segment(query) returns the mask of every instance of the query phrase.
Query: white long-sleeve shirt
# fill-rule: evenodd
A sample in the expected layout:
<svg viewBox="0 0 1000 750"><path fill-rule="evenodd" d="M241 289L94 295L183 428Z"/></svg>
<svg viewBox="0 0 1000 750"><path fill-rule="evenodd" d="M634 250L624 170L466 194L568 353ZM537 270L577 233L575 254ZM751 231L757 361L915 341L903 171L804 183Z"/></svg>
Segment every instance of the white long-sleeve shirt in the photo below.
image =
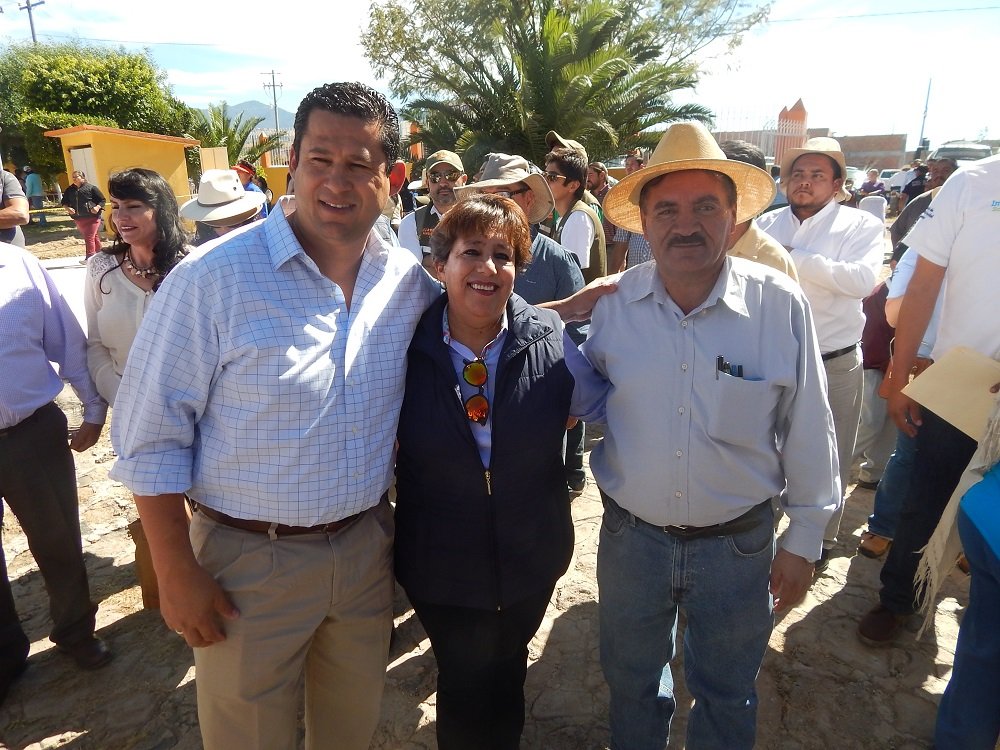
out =
<svg viewBox="0 0 1000 750"><path fill-rule="evenodd" d="M841 205L832 200L815 215L803 221L798 220L789 207L767 213L758 219L759 227L789 249L802 287L810 304L821 351L827 353L855 344L860 340L865 321L861 302L874 288L885 254L884 225L869 213Z"/></svg>

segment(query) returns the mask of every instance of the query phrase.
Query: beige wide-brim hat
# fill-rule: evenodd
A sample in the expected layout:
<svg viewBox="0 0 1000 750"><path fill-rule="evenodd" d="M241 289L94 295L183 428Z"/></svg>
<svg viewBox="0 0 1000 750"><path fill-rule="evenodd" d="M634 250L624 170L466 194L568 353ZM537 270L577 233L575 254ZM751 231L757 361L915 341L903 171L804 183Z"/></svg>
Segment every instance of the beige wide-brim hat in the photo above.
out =
<svg viewBox="0 0 1000 750"><path fill-rule="evenodd" d="M636 233L642 233L639 199L642 188L651 180L668 173L690 170L708 170L724 174L734 182L737 195L736 222L741 223L755 217L771 204L776 192L774 181L767 172L749 164L728 159L708 130L700 122L675 123L662 136L646 167L622 178L605 196L603 207L606 218L618 226Z"/></svg>
<svg viewBox="0 0 1000 750"><path fill-rule="evenodd" d="M181 205L179 213L182 218L207 224L216 227L232 226L250 218L258 213L266 201L266 195L255 191L250 192L246 191L236 171L231 169L223 170L205 170L202 175L197 196Z"/></svg>
<svg viewBox="0 0 1000 750"><path fill-rule="evenodd" d="M506 187L523 181L529 187L534 195L534 199L528 219L529 223L534 224L541 222L551 214L555 206L554 199L544 176L536 172L531 172L528 161L522 157L500 153L492 153L483 168L482 179L470 185L458 186L454 190L460 201L480 193L484 187Z"/></svg>
<svg viewBox="0 0 1000 750"><path fill-rule="evenodd" d="M787 149L782 156L780 166L780 174L783 180L790 175L794 162L801 156L808 154L820 154L831 158L839 165L842 182L847 176L847 166L845 157L837 140L830 137L815 137L807 141L803 147L799 148ZM839 202L846 200L850 197L844 188L843 183L835 199Z"/></svg>

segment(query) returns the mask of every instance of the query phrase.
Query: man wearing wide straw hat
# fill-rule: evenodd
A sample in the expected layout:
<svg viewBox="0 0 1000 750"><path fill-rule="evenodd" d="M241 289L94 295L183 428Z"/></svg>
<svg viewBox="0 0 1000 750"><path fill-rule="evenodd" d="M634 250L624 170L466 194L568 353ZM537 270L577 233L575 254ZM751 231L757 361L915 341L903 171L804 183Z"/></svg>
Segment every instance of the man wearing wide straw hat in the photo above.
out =
<svg viewBox="0 0 1000 750"><path fill-rule="evenodd" d="M695 700L686 728L688 748L752 748L756 726L755 681L773 624L772 611L786 610L798 603L810 584L826 523L840 499L831 415L824 395L822 367L809 307L800 288L781 272L725 253L735 226L770 205L775 186L767 173L751 165L727 160L707 129L696 123L679 123L667 130L646 168L624 178L605 198L605 209L613 223L647 237L654 260L626 271L618 278L618 292L601 299L594 308L583 364L566 354L581 393L573 413L586 420L605 419L605 438L591 453L591 465L605 504L598 559L601 661L610 690L611 747L617 750L663 750L675 704L670 669L679 607L686 612L685 657L686 684ZM778 499L792 522L775 554L772 499Z"/></svg>
<svg viewBox="0 0 1000 750"><path fill-rule="evenodd" d="M885 252L883 223L867 212L841 205L838 201L846 199L843 183L846 167L844 156L836 139L822 137L810 139L803 148L789 149L781 157L781 175L789 206L766 214L758 220L760 227L785 247L792 256L803 289L812 307L828 385L827 392L835 424L841 484L845 490L849 479L860 418L863 386L862 358L859 344L865 320L861 303L874 289ZM835 544L843 510L842 506L831 519L824 536L824 553L818 569L824 568Z"/></svg>
<svg viewBox="0 0 1000 750"><path fill-rule="evenodd" d="M523 209L530 224L533 237L531 262L523 273L517 274L513 291L533 305L566 298L583 287L584 279L578 262L570 251L539 231L539 225L553 212L554 200L546 179L540 173L531 171L528 162L523 157L494 152L483 166L481 179L471 185L455 188L460 200L481 193L501 194L512 199ZM582 491L586 483L586 474L583 465L585 429L582 421L568 431L565 457L568 487L574 492ZM570 323L566 328L575 343L580 344L586 337L588 327L586 323Z"/></svg>

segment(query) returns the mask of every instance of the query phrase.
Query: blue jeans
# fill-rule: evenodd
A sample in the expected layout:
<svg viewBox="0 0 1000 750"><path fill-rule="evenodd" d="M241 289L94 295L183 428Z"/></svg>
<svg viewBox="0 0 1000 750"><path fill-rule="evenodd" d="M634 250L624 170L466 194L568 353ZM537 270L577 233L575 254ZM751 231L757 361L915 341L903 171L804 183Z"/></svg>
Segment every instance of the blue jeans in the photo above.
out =
<svg viewBox="0 0 1000 750"><path fill-rule="evenodd" d="M978 528L961 509L958 518L959 529L965 553L971 567L971 581L968 606L962 619L955 654L952 676L940 703L935 730L935 746L941 750L960 748L964 750L993 750L1000 735L1000 631L996 628L1000 620L1000 561Z"/></svg>
<svg viewBox="0 0 1000 750"><path fill-rule="evenodd" d="M919 558L919 551L926 545L934 531L948 502L976 449L977 442L926 408L921 411L923 424L919 427L916 439L916 457L911 474L910 489L903 498L899 519L892 545L880 574L881 583L880 600L884 607L895 614L908 615L915 611L917 593L914 580Z"/></svg>
<svg viewBox="0 0 1000 750"><path fill-rule="evenodd" d="M30 196L28 199L30 209L34 211L43 209L43 203L44 199L43 196ZM47 224L47 219L45 213L40 213L36 215L38 220L41 225ZM36 219L36 216L32 214L32 220Z"/></svg>
<svg viewBox="0 0 1000 750"><path fill-rule="evenodd" d="M611 750L664 750L675 705L670 662L675 653L678 607L683 607L687 622L684 638L685 681L696 702L689 715L686 746L691 750L705 748L752 749L756 730L757 700L755 682L773 626L772 604L768 588L770 569L774 554L774 536L770 505L760 507L761 521L753 530L734 535L683 541L641 521L606 497L598 560L601 665L610 689Z"/></svg>
<svg viewBox="0 0 1000 750"><path fill-rule="evenodd" d="M912 438L897 429L895 449L887 462L880 482L875 494L873 511L868 520L868 531L890 539L894 538L904 498L909 494L914 461L916 456L916 438Z"/></svg>

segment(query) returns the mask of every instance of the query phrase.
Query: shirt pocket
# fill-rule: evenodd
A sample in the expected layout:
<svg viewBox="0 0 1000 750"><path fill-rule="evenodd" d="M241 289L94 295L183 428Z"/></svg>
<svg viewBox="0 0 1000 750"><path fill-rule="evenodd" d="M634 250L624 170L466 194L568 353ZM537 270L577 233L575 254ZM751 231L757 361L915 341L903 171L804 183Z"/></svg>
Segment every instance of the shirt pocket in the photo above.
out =
<svg viewBox="0 0 1000 750"><path fill-rule="evenodd" d="M719 379L713 382L710 391L711 401L708 405L706 431L711 438L732 445L746 447L757 447L774 444L775 426L775 412L778 402L779 388L770 382L762 380L751 380L720 374Z"/></svg>

